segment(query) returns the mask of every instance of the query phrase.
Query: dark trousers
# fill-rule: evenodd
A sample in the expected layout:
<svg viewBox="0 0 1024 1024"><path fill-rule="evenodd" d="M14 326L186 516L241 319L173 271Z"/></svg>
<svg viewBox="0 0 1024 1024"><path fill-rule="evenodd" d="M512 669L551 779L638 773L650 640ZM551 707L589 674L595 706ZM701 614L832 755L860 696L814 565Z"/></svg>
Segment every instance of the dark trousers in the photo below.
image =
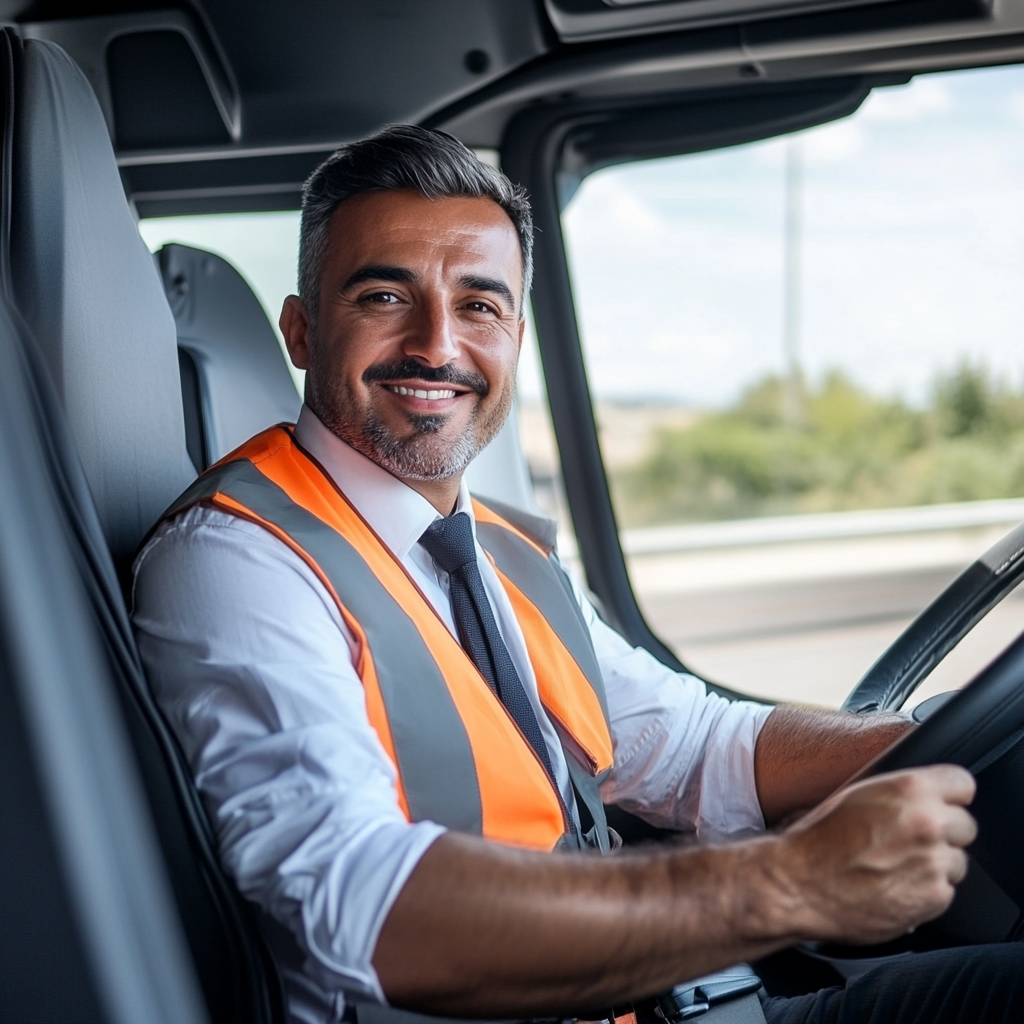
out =
<svg viewBox="0 0 1024 1024"><path fill-rule="evenodd" d="M764 999L763 1009L768 1024L1024 1024L1024 944L1010 943L933 951L881 966L840 987L827 988L806 996Z"/></svg>

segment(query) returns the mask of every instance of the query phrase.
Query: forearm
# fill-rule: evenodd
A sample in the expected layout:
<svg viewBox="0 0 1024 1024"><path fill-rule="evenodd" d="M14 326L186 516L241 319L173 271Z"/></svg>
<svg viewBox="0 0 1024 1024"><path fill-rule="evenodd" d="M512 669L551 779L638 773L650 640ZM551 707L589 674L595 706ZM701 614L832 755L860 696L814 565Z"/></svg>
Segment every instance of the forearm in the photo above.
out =
<svg viewBox="0 0 1024 1024"><path fill-rule="evenodd" d="M755 753L755 777L758 796L766 823L774 824L797 812L815 806L845 782L874 757L914 727L904 717L891 714L859 715L847 712L814 711L780 704L767 719L758 738Z"/></svg>
<svg viewBox="0 0 1024 1024"><path fill-rule="evenodd" d="M770 837L720 848L677 849L605 858L580 855L546 855L512 849L449 833L431 847L407 882L387 918L374 954L374 967L391 1004L446 1015L522 1017L580 1012L656 993L689 978L786 946L801 937L794 929L800 916L783 880L781 838Z"/></svg>
<svg viewBox="0 0 1024 1024"><path fill-rule="evenodd" d="M974 779L963 769L946 765L880 776L843 789L783 833L721 847L674 848L610 857L526 852L451 833L439 837L422 858L391 907L372 958L382 989L392 1005L438 1015L501 1018L592 1013L664 990L684 980L807 939L875 944L895 937L946 910L968 865L963 850L978 833L964 806L974 797Z"/></svg>

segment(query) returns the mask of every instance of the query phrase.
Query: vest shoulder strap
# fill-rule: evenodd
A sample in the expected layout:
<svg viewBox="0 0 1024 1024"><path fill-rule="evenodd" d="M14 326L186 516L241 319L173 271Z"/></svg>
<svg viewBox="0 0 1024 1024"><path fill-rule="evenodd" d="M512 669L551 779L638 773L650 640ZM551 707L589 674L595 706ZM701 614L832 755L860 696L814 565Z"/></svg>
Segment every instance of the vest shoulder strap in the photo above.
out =
<svg viewBox="0 0 1024 1024"><path fill-rule="evenodd" d="M474 499L521 532L543 550L548 556L555 550L557 534L557 522L546 517L532 514L512 505L487 497L474 496Z"/></svg>
<svg viewBox="0 0 1024 1024"><path fill-rule="evenodd" d="M533 630L526 637L543 702L549 713L574 736L584 741L584 750L591 755L591 772L583 769L573 754L567 752L566 761L578 799L594 824L592 840L602 852L608 852L611 844L599 789L612 762L609 716L603 678L587 625L568 578L553 552L555 523L494 501L475 498L478 539L503 579L521 623L530 615L531 606L539 611L552 631L547 647L537 644L544 630ZM583 713L582 691L564 692L560 682L574 670L581 672L590 686L590 713Z"/></svg>

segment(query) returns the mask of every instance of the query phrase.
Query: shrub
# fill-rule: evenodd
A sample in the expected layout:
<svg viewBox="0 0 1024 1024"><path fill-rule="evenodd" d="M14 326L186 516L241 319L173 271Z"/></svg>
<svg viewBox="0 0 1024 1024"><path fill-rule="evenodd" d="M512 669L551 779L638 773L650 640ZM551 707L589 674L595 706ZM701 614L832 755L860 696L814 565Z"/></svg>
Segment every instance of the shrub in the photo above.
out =
<svg viewBox="0 0 1024 1024"><path fill-rule="evenodd" d="M746 390L731 408L699 417L688 427L658 431L646 457L611 478L620 514L625 525L971 500L1024 494L1024 395L994 381L983 369L965 363L936 380L928 407L915 410L901 400L873 397L836 370L827 374L816 388L800 381L798 410L786 409L786 383L777 376L765 377Z"/></svg>

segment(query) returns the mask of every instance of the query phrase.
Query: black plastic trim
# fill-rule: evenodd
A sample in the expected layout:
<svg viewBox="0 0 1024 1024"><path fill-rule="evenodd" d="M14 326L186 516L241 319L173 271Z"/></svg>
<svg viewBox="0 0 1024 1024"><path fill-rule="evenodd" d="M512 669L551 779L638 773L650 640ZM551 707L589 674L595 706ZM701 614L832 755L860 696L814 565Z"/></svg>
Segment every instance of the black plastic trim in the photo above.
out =
<svg viewBox="0 0 1024 1024"><path fill-rule="evenodd" d="M204 419L200 376L195 355L190 349L178 345L178 358L185 426L186 448L197 474L202 473L210 464L206 441L206 432Z"/></svg>

